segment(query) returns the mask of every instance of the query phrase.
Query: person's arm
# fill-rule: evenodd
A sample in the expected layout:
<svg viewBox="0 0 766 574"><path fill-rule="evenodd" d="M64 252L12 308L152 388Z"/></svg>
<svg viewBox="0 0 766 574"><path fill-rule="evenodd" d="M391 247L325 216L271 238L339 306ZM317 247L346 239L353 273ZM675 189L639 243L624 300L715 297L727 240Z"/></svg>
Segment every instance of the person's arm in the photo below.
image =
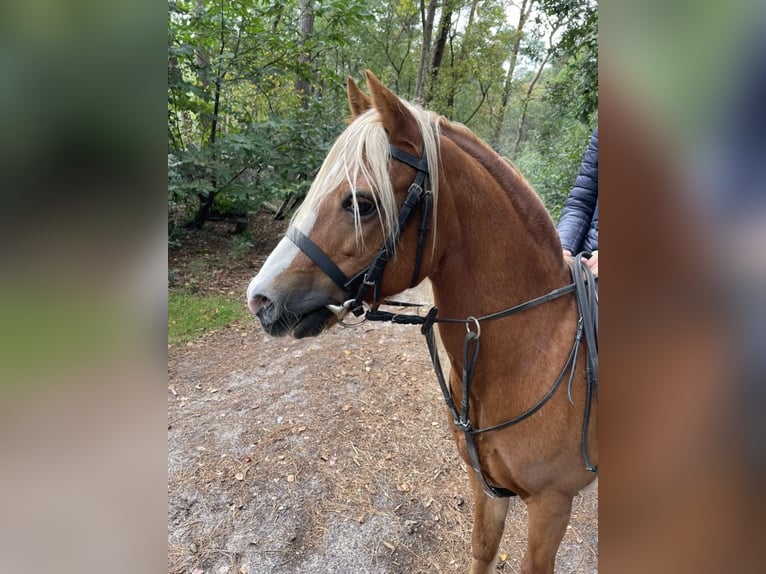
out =
<svg viewBox="0 0 766 574"><path fill-rule="evenodd" d="M574 254L580 251L583 241L590 227L594 211L598 201L598 131L597 127L591 138L585 153L576 179L563 208L557 228L564 251Z"/></svg>

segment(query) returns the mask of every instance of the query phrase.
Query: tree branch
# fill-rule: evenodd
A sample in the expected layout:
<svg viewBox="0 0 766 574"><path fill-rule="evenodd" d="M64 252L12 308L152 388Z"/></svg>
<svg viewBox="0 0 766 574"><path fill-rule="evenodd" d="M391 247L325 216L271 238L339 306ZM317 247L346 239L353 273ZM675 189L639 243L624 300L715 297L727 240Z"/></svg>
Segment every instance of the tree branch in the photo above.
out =
<svg viewBox="0 0 766 574"><path fill-rule="evenodd" d="M476 114L482 106L485 101L488 94L489 88L489 84L485 89L479 81L480 90L482 94L481 100L477 106L467 119L460 123L467 125Z"/></svg>

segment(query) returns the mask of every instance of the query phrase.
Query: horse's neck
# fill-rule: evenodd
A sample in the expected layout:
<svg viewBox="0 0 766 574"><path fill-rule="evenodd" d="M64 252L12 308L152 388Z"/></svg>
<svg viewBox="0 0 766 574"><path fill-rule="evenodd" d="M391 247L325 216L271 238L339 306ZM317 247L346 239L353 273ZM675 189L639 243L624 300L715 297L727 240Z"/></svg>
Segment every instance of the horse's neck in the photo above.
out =
<svg viewBox="0 0 766 574"><path fill-rule="evenodd" d="M448 132L449 139L443 152L453 156L443 163L443 173L440 178L444 186L440 193L440 213L438 218L437 243L439 262L431 278L434 285L435 294L446 312L448 308L460 316L487 314L536 297L567 283L569 277L553 222L541 202L518 172L477 140L464 140L468 136Z"/></svg>
<svg viewBox="0 0 766 574"><path fill-rule="evenodd" d="M502 210L488 202L488 213L467 212L468 206L463 207L463 216L439 237L442 252L437 269L431 278L437 302L443 314L457 317L480 316L504 309L540 296L569 282L569 277L560 249L554 251L533 241L517 215L501 214Z"/></svg>
<svg viewBox="0 0 766 574"><path fill-rule="evenodd" d="M431 275L435 300L442 316L458 318L477 317L505 309L532 299L568 283L570 279L553 223L542 204L520 175L507 165L485 166L479 158L454 157L445 162L441 179L444 185L440 193L437 238L438 261ZM482 349L490 345L508 361L509 369L528 362L524 360L559 339L571 337L564 325L574 314L571 299L563 298L482 328ZM464 329L441 329L443 342L451 356L461 356ZM558 361L557 357L549 354L551 360Z"/></svg>

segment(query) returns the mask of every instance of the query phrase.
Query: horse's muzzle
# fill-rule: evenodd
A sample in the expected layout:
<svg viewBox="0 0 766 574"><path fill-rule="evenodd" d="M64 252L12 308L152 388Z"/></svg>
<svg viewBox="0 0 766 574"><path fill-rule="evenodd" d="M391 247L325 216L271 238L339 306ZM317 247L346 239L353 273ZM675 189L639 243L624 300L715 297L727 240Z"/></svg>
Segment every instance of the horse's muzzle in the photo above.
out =
<svg viewBox="0 0 766 574"><path fill-rule="evenodd" d="M282 311L275 303L265 296L257 295L248 299L248 306L250 310L259 320L263 329L269 334L273 336L282 336L286 335L291 326L290 322Z"/></svg>
<svg viewBox="0 0 766 574"><path fill-rule="evenodd" d="M265 296L258 295L248 300L248 306L252 314L259 316L260 319L263 320L262 314L264 311L268 312L269 308L273 308L274 304Z"/></svg>
<svg viewBox="0 0 766 574"><path fill-rule="evenodd" d="M316 336L337 320L335 314L323 305L316 307L316 303L308 305L300 305L292 309L273 301L264 295L256 295L248 299L248 305L252 313L258 317L262 327L269 335L279 337L284 336L291 332L295 338L300 338Z"/></svg>
<svg viewBox="0 0 766 574"><path fill-rule="evenodd" d="M325 307L321 307L303 316L295 326L292 333L294 337L298 339L306 337L312 337L318 335L337 320L336 315Z"/></svg>

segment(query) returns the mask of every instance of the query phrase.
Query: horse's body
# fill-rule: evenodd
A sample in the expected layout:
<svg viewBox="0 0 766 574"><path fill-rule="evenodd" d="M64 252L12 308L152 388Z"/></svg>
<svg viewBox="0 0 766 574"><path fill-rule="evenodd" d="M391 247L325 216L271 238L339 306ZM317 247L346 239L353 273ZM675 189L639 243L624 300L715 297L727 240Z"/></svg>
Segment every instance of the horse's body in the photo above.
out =
<svg viewBox="0 0 766 574"><path fill-rule="evenodd" d="M416 280L430 277L440 317L479 317L534 298L571 282L571 277L552 219L520 173L466 129L401 101L368 73L371 101L349 80L349 98L354 120L330 152L294 224L348 276L369 264L381 244L396 229L396 212L413 180L414 168L389 158L389 143L414 156L427 158L434 192L434 225L425 244L422 268ZM538 412L514 426L476 436L477 450L487 483L518 493L526 503L529 511L528 547L521 566L525 573L553 573L555 554L568 524L573 496L596 478L582 463L581 440L585 394L583 360L577 363L571 392L576 408L569 404L567 393L559 390ZM470 418L474 428L492 426L517 415L537 402L560 374L571 350L579 314L573 297L565 296L511 317L481 324L481 344L470 393ZM285 238L248 287L249 306L270 334L316 335L336 319L325 306L342 303L348 296L308 257ZM509 499L487 496L477 473L471 470L464 433L452 426L460 454L468 464L475 503L472 574L493 573ZM379 296L385 297L407 289L413 269L419 229L415 225L403 228L396 250L381 279ZM465 324L439 324L439 332L451 364L450 387L456 403L460 402ZM587 435L590 457L597 462L597 415L595 405Z"/></svg>

